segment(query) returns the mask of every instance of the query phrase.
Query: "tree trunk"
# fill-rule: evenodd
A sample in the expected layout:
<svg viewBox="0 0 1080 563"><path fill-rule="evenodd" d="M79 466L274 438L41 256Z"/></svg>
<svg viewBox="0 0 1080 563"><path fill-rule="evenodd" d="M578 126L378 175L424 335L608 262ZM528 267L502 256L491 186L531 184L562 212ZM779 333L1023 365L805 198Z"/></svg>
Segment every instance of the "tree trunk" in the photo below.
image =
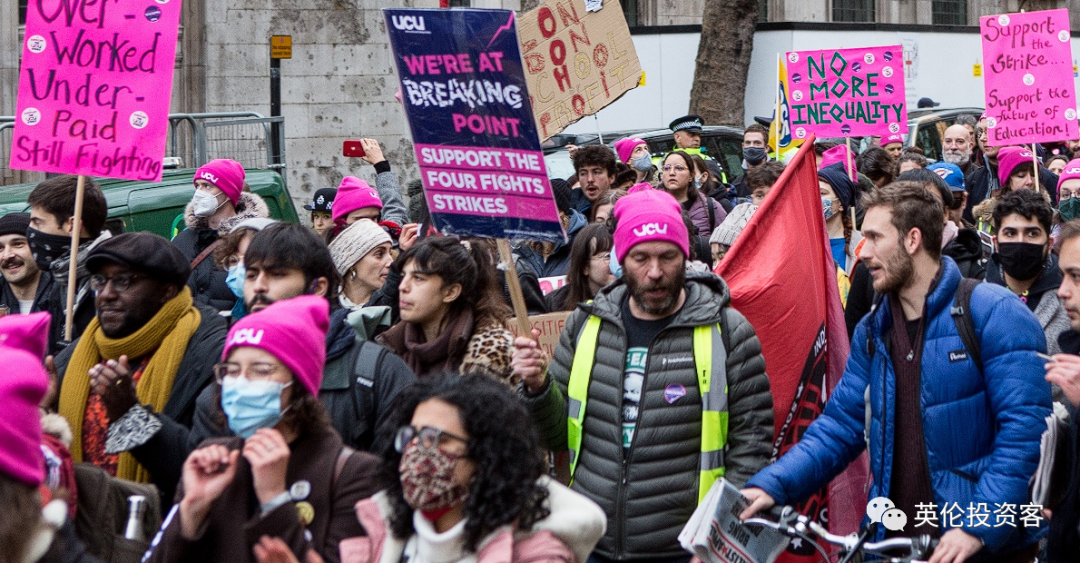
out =
<svg viewBox="0 0 1080 563"><path fill-rule="evenodd" d="M751 57L754 33L758 15L758 0L710 0L705 3L701 35L689 108L690 113L702 116L706 125L730 125L742 127L744 119L744 97Z"/></svg>

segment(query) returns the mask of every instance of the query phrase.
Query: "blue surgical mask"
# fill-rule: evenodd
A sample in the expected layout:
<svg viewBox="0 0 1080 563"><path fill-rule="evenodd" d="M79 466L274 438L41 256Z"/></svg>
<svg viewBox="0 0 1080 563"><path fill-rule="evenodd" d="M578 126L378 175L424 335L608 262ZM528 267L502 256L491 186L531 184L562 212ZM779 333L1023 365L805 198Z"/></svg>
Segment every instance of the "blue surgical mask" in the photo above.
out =
<svg viewBox="0 0 1080 563"><path fill-rule="evenodd" d="M616 257L615 247L612 247L610 254L609 267L609 271L617 278L621 278L623 274L623 269L621 265L618 261Z"/></svg>
<svg viewBox="0 0 1080 563"><path fill-rule="evenodd" d="M271 428L281 420L281 394L284 388L291 385L269 380L252 381L244 377L224 377L221 386L221 404L228 421L229 428L236 435L246 439L255 433L259 428Z"/></svg>
<svg viewBox="0 0 1080 563"><path fill-rule="evenodd" d="M242 261L241 262L227 269L228 275L226 280L226 284L235 296L239 299L243 299L243 288L246 276L246 269Z"/></svg>
<svg viewBox="0 0 1080 563"><path fill-rule="evenodd" d="M653 167L651 154L645 152L641 157L632 160L632 164L635 169L639 171L646 172L650 171Z"/></svg>
<svg viewBox="0 0 1080 563"><path fill-rule="evenodd" d="M823 211L825 219L827 220L833 216L835 212L832 205L833 199L825 198L820 201L822 201Z"/></svg>

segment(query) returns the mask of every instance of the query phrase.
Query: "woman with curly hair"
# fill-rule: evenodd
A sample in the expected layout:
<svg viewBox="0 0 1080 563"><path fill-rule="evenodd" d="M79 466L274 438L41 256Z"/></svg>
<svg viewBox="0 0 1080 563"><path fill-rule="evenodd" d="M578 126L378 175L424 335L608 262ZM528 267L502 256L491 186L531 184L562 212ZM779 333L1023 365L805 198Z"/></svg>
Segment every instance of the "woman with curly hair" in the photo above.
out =
<svg viewBox="0 0 1080 563"><path fill-rule="evenodd" d="M425 238L399 256L395 266L402 276L397 290L401 321L378 337L377 341L402 358L419 378L440 371L455 371L462 373L479 370L497 379L507 381L511 375L510 363L512 335L504 326L511 313L502 298L496 270L492 258L493 248L483 240L463 240L450 236Z"/></svg>
<svg viewBox="0 0 1080 563"><path fill-rule="evenodd" d="M380 428L380 442L384 445L378 479L385 489L358 504L356 511L367 535L341 541L342 563L375 563L380 561L439 562L515 563L520 561L558 563L584 562L603 533L606 521L601 509L591 501L544 476L546 466L528 412L507 388L484 377L441 374L419 382L398 396L396 407ZM259 561L294 561L279 542L267 540L255 550Z"/></svg>

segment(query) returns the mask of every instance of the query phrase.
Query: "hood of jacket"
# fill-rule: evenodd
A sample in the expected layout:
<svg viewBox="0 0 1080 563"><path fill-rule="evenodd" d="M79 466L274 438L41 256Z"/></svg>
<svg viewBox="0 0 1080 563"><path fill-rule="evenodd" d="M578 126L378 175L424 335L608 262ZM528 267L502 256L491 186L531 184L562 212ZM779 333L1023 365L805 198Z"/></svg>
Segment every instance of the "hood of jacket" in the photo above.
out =
<svg viewBox="0 0 1080 563"><path fill-rule="evenodd" d="M349 351L354 342L356 334L352 325L348 323L346 319L350 311L343 308L335 308L330 315L329 327L326 338L326 362L328 363L339 358Z"/></svg>
<svg viewBox="0 0 1080 563"><path fill-rule="evenodd" d="M354 328L356 337L362 340L372 340L374 337L392 326L392 309L388 306L366 306L349 311L345 321Z"/></svg>
<svg viewBox="0 0 1080 563"><path fill-rule="evenodd" d="M228 234L234 226L245 220L253 218L269 218L269 208L263 199L257 194L250 192L242 192L235 208L236 214L232 217L226 219L221 222L217 230L220 237ZM193 203L189 201L185 208L184 215L186 227L192 229L209 228L209 218L195 216L192 211Z"/></svg>
<svg viewBox="0 0 1080 563"><path fill-rule="evenodd" d="M715 324L720 322L722 308L729 305L731 300L729 288L723 279L711 272L687 272L685 287L687 295L685 303L672 321L672 326L698 326ZM583 303L578 306L587 313L592 314L621 325L618 321L621 315L622 302L627 296L628 288L624 280L620 279L600 290L594 298L593 303Z"/></svg>
<svg viewBox="0 0 1080 563"><path fill-rule="evenodd" d="M943 254L952 258L958 262L965 260L979 260L982 256L982 243L978 232L973 229L961 228L954 239L948 243L942 251Z"/></svg>
<svg viewBox="0 0 1080 563"><path fill-rule="evenodd" d="M1058 257L1051 252L1046 259L1041 273L1028 291L1029 295L1040 295L1051 290L1056 291L1063 281L1063 277L1058 267ZM1001 286L1006 286L1003 269L999 260L998 254L994 252L991 256L990 264L988 264L985 281Z"/></svg>

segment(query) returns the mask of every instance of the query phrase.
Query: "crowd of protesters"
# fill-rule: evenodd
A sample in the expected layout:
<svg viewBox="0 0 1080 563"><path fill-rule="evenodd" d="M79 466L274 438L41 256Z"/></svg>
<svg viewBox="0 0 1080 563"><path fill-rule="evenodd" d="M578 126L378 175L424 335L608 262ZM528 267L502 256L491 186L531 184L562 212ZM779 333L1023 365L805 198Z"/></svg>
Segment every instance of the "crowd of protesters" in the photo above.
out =
<svg viewBox="0 0 1080 563"><path fill-rule="evenodd" d="M672 121L675 146L655 154L641 138L573 148L574 177L550 183L566 239L556 243L514 241L513 264L502 264L493 240L439 235L417 186L405 206L397 176L374 140L362 141L376 186L352 176L312 194L310 227L272 220L266 203L246 187L242 165L223 158L199 167L180 230L171 241L147 232L109 233L105 196L96 182L85 182L71 340L64 333L76 179L67 175L44 180L28 195L29 212L0 216L0 360L0 409L0 563L38 561L481 562L690 561L676 537L710 487L722 477L752 500L743 517L777 504L796 504L820 489L866 449L870 455L869 497L887 496L910 515L923 503L1026 503L1045 418L1055 411L1069 422L1066 490L1044 513L1050 524L1039 528L942 527L931 563L1076 561L1080 551L1080 194L1080 140L1024 148L987 146L986 120L965 116L943 132L942 162L931 162L899 134L870 140L857 155L848 143L817 142L818 181L828 254L834 264L852 347L845 374L822 414L787 454L773 461L774 399L756 328L733 306L727 282L714 273L750 221L768 221L770 195L786 170L758 123L743 132L743 170L727 170L701 146L702 118L692 115ZM510 273L515 272L529 313L570 312L553 352L511 329ZM545 295L539 281L553 279L563 284ZM137 492L145 510L127 504Z"/></svg>

